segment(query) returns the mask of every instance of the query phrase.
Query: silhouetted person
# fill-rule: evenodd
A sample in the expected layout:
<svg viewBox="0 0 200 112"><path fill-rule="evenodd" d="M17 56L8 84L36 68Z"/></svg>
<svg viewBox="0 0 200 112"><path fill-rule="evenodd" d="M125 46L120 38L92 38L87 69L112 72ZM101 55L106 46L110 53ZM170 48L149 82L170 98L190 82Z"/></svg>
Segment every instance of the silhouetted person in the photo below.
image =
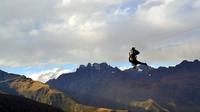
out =
<svg viewBox="0 0 200 112"><path fill-rule="evenodd" d="M137 65L139 64L147 66L147 64L139 61L137 59L137 54L138 56L140 52L139 51L134 48L136 47L132 47L132 48L129 53L129 62L132 63L133 67L134 65L134 69L138 69Z"/></svg>

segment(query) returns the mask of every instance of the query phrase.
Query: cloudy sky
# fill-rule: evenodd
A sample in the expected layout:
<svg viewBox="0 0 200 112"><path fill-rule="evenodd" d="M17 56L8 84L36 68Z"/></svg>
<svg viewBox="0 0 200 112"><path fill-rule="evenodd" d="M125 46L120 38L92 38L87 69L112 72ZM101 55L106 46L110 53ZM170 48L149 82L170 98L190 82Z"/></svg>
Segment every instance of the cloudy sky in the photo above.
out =
<svg viewBox="0 0 200 112"><path fill-rule="evenodd" d="M0 0L0 65L1 69L13 72L25 74L29 73L38 72L48 69L59 68L68 69L65 71L70 71L74 69L80 64L85 64L89 62L106 62L114 66L124 67L131 66L127 60L128 53L131 47L134 46L142 52L138 57L138 59L146 62L153 66L170 65L176 64L186 59L189 60L199 59L200 53L200 0Z"/></svg>

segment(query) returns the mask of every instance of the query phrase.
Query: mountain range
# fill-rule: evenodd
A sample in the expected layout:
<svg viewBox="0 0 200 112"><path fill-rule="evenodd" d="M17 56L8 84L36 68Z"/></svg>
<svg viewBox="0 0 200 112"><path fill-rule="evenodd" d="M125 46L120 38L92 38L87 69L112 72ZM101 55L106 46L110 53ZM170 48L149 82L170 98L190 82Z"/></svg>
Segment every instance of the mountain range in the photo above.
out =
<svg viewBox="0 0 200 112"><path fill-rule="evenodd" d="M103 108L99 108L90 106L83 105L79 103L63 92L53 88L49 87L49 85L43 83L38 81L34 81L31 79L24 76L19 75L15 74L8 73L3 71L0 71L0 92L6 94L6 98L8 99L8 103L9 104L5 105L5 99L0 99L0 109L5 110L0 112L10 112L6 107L7 105L11 105L10 109L11 108L15 108L14 109L20 108L18 107L13 106L10 104L16 104L17 106L17 102L21 102L28 103L31 101L24 101L24 99L22 97L30 99L41 103L50 105L54 107L48 109L50 109L50 110L46 110L47 112L52 110L51 109L53 108L56 107L61 109L65 111L66 112L108 112L115 111L115 110ZM20 106L23 110L23 108L27 109L26 107L22 107L23 105L21 104ZM24 104L24 106L28 105L29 106L31 104ZM28 109L27 111L23 111L25 112L29 112ZM52 111L53 112L60 112L58 111ZM35 105L39 105L40 107L40 103ZM22 110L18 110L17 112L18 112ZM0 95L0 96L4 96L2 95ZM45 109L45 105L44 108Z"/></svg>
<svg viewBox="0 0 200 112"><path fill-rule="evenodd" d="M35 81L22 75L4 72L0 70L0 108L1 112L9 112L18 111L29 112L27 108L34 110L34 109L28 107L32 105L37 109L41 109L47 112L59 112L63 110L67 112L200 112L200 60L196 60L192 61L184 61L177 65L172 67L160 67L156 69L151 67L139 66L144 71L137 71L132 69L122 70L111 66L106 63L97 63L85 65L81 65L75 72L61 74L57 79L49 80L46 84L38 81ZM12 110L7 109L10 104L10 106ZM24 105L17 105L23 102ZM62 110L56 109L58 108L62 109Z"/></svg>
<svg viewBox="0 0 200 112"><path fill-rule="evenodd" d="M128 69L123 71L115 67L110 66L105 63L97 64L97 63L85 65L80 65L76 72L63 74L56 79L48 80L47 84L64 92L82 104L100 107L103 107L117 109L126 109L132 112L138 112L146 110L148 111L157 112L200 112L200 60L195 60L193 61L184 61L177 65L172 67L160 67L156 69L155 68L140 66L144 70L139 72L132 69Z"/></svg>

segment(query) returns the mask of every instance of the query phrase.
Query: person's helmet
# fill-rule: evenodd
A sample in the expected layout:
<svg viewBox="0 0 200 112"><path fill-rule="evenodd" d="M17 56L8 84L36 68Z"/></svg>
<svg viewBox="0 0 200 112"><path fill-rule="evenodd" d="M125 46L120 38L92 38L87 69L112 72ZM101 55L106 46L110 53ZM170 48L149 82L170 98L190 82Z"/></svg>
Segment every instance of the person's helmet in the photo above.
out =
<svg viewBox="0 0 200 112"><path fill-rule="evenodd" d="M135 47L132 47L132 50L135 50Z"/></svg>

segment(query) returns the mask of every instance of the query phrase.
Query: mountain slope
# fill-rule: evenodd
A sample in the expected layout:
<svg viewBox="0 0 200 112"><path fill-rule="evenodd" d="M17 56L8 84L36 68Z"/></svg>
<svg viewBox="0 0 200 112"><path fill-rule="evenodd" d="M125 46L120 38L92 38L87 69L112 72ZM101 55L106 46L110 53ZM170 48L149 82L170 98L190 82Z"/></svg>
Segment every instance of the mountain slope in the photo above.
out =
<svg viewBox="0 0 200 112"><path fill-rule="evenodd" d="M30 99L43 103L55 106L56 107L58 107L68 112L101 112L102 109L104 111L102 112L107 112L114 111L111 109L106 109L88 106L83 105L78 103L62 92L58 90L51 88L46 84L37 81L33 81L32 79L24 77L19 75L11 74L1 71L0 72L0 81L4 81L7 80L7 82L4 82L0 84L0 90L5 93L23 96Z"/></svg>
<svg viewBox="0 0 200 112"><path fill-rule="evenodd" d="M137 107L142 108L148 111L153 112L170 112L168 110L162 107L153 100L151 99L149 99L145 101L137 101L130 105L134 106L132 107Z"/></svg>
<svg viewBox="0 0 200 112"><path fill-rule="evenodd" d="M46 104L41 103L25 98L24 97L11 95L5 94L0 93L0 111L3 112L20 112L18 111L23 112L65 112L60 109L50 106Z"/></svg>
<svg viewBox="0 0 200 112"><path fill-rule="evenodd" d="M75 99L84 104L98 106L103 106L109 108L123 108L131 110L135 108L132 104L139 101L144 101L148 99L152 99L160 106L165 108L164 110L168 109L169 111L194 112L199 111L200 103L200 82L199 84L200 76L200 63L198 60L192 61L194 62L185 61L174 67L168 67L170 68L162 67L155 69L150 70L145 70L141 72L137 72L130 69L129 70L121 71L108 65L104 63L100 64L96 64L84 66L83 65L78 68L76 72L72 73L64 74L56 79L48 81L48 84L53 87L57 88L67 93ZM151 74L151 76L148 75Z"/></svg>

